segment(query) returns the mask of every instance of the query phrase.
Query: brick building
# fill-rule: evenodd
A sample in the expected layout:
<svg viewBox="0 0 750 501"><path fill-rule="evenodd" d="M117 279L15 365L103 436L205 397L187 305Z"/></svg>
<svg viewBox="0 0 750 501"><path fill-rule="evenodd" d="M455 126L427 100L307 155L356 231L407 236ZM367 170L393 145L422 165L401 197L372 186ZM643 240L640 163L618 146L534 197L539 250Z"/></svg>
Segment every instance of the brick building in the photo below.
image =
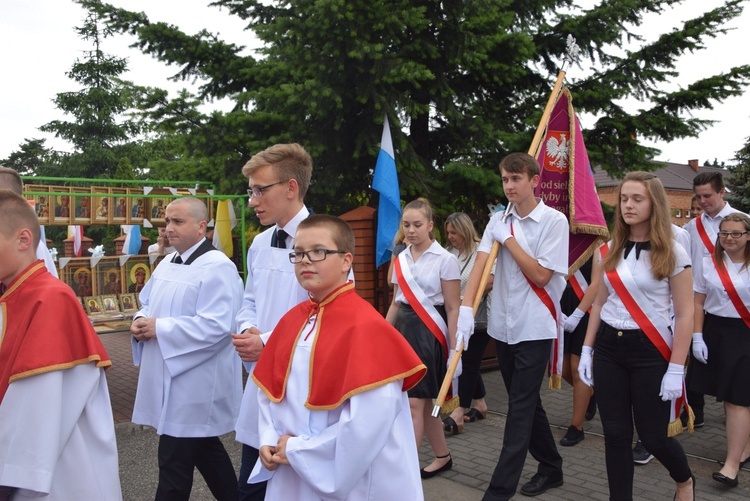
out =
<svg viewBox="0 0 750 501"><path fill-rule="evenodd" d="M682 226L690 221L690 207L693 194L693 180L699 172L713 172L717 171L722 173L726 182L730 174L726 169L716 167L700 166L698 160L689 160L687 164L679 164L667 162L656 162L661 166L653 171L661 181L664 186L672 212L672 222L678 226ZM612 177L600 167L594 167L595 182L600 199L604 203L614 206L616 204L617 190L620 180Z"/></svg>

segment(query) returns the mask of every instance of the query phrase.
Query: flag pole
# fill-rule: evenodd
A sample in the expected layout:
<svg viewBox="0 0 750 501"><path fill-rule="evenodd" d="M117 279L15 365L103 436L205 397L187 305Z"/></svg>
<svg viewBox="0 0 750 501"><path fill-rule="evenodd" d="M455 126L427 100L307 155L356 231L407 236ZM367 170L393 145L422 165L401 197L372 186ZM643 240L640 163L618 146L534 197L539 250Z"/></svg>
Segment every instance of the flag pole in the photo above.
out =
<svg viewBox="0 0 750 501"><path fill-rule="evenodd" d="M549 98L529 149L528 154L536 158L540 145L548 124L550 116L560 94L566 72L565 67L566 63L577 56L577 47L569 35L568 40L568 51L562 68L558 74L557 79ZM463 351L463 345L457 346L449 365L432 412L432 417L438 417L445 400ZM499 252L500 245L499 241L494 242L484 267L473 305L474 314L476 314L483 295L480 291L484 291L495 261ZM509 204L502 219L505 221L513 204Z"/></svg>

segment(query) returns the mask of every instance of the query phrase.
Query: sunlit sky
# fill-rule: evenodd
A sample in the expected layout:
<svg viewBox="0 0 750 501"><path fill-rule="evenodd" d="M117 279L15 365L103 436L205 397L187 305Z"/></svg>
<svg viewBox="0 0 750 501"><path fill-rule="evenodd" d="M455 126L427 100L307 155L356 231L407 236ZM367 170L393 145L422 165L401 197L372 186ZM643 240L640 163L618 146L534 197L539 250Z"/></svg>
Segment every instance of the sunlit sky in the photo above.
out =
<svg viewBox="0 0 750 501"><path fill-rule="evenodd" d="M0 87L0 158L5 158L27 138L47 138L47 145L57 149L68 149L67 144L39 131L38 127L52 120L65 118L52 101L57 93L77 90L76 83L64 75L89 46L77 37L74 27L82 25L86 12L71 0L3 0L0 10L0 66L4 69ZM689 159L730 161L750 136L750 91L742 96L730 99L711 110L698 111L696 116L718 122L696 138L654 144L663 152L656 159L686 164ZM190 34L204 28L220 35L223 40L246 46L248 52L258 45L251 32L243 31L244 24L240 19L214 7L208 7L209 0L115 0L110 3L146 13L152 21L163 21L177 25ZM728 34L707 42L706 50L684 56L678 62L679 76L672 85L678 88L700 78L726 71L733 66L750 63L750 30L735 29L741 26L750 26L750 2L746 1L744 14L729 25L733 30ZM167 79L179 69L165 65L128 47L134 39L117 35L106 40L102 49L107 53L128 58L130 71L123 77L138 84L156 86L175 92L184 87L190 87L191 82L172 82ZM687 0L662 16L652 16L639 31L650 40L710 8L723 2L717 0ZM583 115L581 119L585 129L594 118ZM576 71L586 71L573 67L567 74L574 79ZM632 100L627 106L636 110L640 104ZM593 0L584 0L580 3L591 4ZM227 103L213 103L220 108Z"/></svg>

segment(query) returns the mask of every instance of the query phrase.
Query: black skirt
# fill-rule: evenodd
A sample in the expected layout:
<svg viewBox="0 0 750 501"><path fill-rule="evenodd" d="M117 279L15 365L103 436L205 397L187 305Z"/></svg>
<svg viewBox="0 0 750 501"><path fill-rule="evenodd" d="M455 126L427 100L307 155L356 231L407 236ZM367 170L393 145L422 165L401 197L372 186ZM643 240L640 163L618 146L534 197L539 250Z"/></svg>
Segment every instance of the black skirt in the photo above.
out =
<svg viewBox="0 0 750 501"><path fill-rule="evenodd" d="M399 308L394 327L399 330L427 368L426 376L414 387L408 391L408 397L413 398L437 398L441 386L446 373L446 356L440 343L418 316L410 305L399 303ZM435 307L442 317L446 319L445 309L443 305L436 305Z"/></svg>
<svg viewBox="0 0 750 501"><path fill-rule="evenodd" d="M708 363L704 364L692 359L692 364L688 386L692 390L715 396L718 401L726 401L739 406L750 406L750 351L750 330L740 318L734 318L722 317L706 313L704 322L703 335L708 351Z"/></svg>

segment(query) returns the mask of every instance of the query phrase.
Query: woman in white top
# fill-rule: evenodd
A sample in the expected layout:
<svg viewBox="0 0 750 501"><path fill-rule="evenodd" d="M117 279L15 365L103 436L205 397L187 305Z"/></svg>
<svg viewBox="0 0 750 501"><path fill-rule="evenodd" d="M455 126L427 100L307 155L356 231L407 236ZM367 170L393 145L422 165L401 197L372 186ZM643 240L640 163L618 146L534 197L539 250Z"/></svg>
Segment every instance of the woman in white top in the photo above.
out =
<svg viewBox="0 0 750 501"><path fill-rule="evenodd" d="M631 172L624 179L619 188L613 236L608 248L601 246L603 279L593 306L579 365L579 373L585 384L596 385L597 402L605 437L605 456L611 500L632 500L634 466L632 453L633 421L644 446L665 466L676 485L676 501L694 500L694 481L683 449L678 441L668 435L668 428L680 425L678 415L671 414L674 401L682 395L684 367L690 341L693 314L692 281L688 254L673 238L666 195L660 181L653 173ZM675 320L674 336L671 334L670 297L674 300ZM637 307L627 300L634 297ZM645 313L646 322L639 312Z"/></svg>
<svg viewBox="0 0 750 501"><path fill-rule="evenodd" d="M409 246L398 256L392 279L394 286L394 298L385 318L400 331L418 355L427 368L427 375L408 392L417 448L425 434L436 457L434 461L420 471L422 478L429 478L452 468L452 461L444 434L442 422L437 418L432 417L433 401L437 396L446 372L446 362L455 346L457 318L460 304L460 271L457 259L434 241L432 208L426 199L420 198L405 205L402 215L402 224ZM406 280L409 287L402 290L398 280ZM438 332L441 323L447 332ZM429 321L434 330L429 329L425 320Z"/></svg>
<svg viewBox="0 0 750 501"><path fill-rule="evenodd" d="M694 285L695 295L695 315L693 341L693 354L699 363L693 367L690 383L691 387L702 393L716 396L717 401L723 401L726 414L727 455L724 466L712 475L713 479L731 487L738 486L738 472L743 464L750 461L750 385L750 327L744 322L726 289L719 272L731 282L737 292L736 298L747 312L750 303L750 217L741 213L733 213L722 219L713 257L719 269L711 263L712 257L704 257L703 274L697 277Z"/></svg>
<svg viewBox="0 0 750 501"><path fill-rule="evenodd" d="M464 422L472 422L486 418L488 408L485 399L486 392L480 371L481 360L489 339L487 331L487 317L483 319L476 318L475 329L468 347L462 353L462 372L458 379L458 388L459 404L443 422L445 431L453 434L462 433ZM449 243L447 250L457 258L461 269L460 281L461 301L469 277L473 268L477 253L477 246L481 239L477 233L470 217L462 211L449 215L445 222L445 233ZM490 275L485 292L491 289L494 275Z"/></svg>

